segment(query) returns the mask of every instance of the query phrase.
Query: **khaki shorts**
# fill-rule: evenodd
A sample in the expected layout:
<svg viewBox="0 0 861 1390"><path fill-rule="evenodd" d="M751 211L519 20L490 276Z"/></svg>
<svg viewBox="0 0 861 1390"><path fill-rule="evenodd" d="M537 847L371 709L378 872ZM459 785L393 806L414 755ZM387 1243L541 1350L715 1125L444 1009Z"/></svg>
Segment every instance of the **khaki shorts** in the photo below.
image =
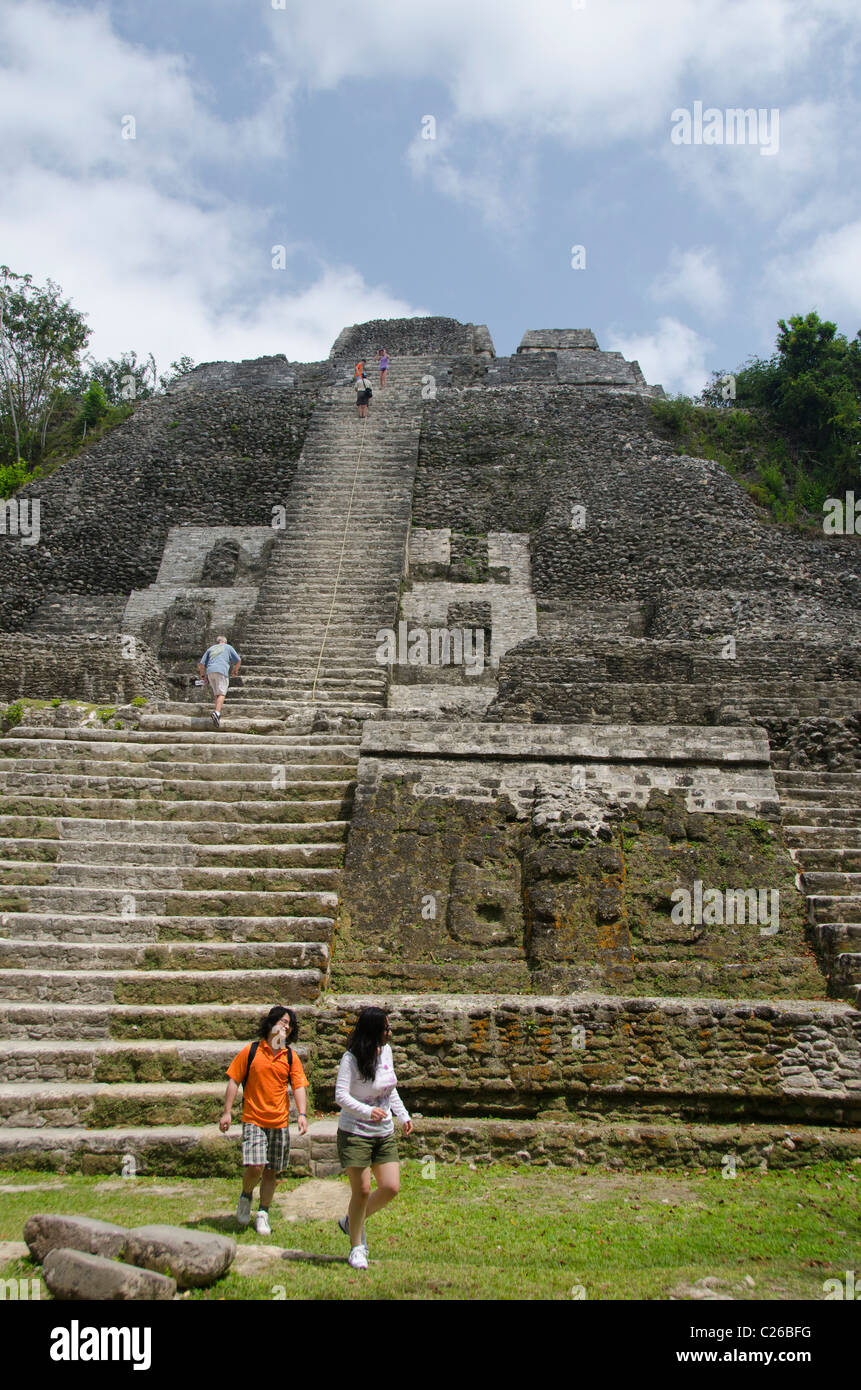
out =
<svg viewBox="0 0 861 1390"><path fill-rule="evenodd" d="M220 696L227 694L229 683L228 677L220 673L215 672L207 673L207 679L214 696Z"/></svg>
<svg viewBox="0 0 861 1390"><path fill-rule="evenodd" d="M372 1137L355 1134L339 1128L337 1132L337 1149L342 1168L367 1168L373 1165L399 1162L398 1144L394 1133L378 1137Z"/></svg>

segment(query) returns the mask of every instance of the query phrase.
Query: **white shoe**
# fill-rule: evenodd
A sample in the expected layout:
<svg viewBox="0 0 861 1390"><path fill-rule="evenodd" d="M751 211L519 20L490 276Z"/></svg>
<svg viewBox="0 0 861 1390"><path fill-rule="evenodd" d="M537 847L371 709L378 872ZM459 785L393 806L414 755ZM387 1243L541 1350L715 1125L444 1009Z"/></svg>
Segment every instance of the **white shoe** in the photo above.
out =
<svg viewBox="0 0 861 1390"><path fill-rule="evenodd" d="M241 1227L245 1227L249 1225L251 1220L251 1197L243 1193L239 1196L236 1212L236 1220Z"/></svg>
<svg viewBox="0 0 861 1390"><path fill-rule="evenodd" d="M343 1233L349 1237L349 1217L347 1215L339 1219L338 1226ZM369 1248L366 1240L362 1240L361 1246L369 1257ZM363 1237L366 1233L364 1228L362 1233Z"/></svg>
<svg viewBox="0 0 861 1390"><path fill-rule="evenodd" d="M272 1233L268 1215L265 1211L258 1211L255 1221L255 1229L257 1234L262 1235L271 1235Z"/></svg>
<svg viewBox="0 0 861 1390"><path fill-rule="evenodd" d="M356 1246L351 1249L349 1257L349 1265L355 1269L368 1269L368 1258L365 1246Z"/></svg>

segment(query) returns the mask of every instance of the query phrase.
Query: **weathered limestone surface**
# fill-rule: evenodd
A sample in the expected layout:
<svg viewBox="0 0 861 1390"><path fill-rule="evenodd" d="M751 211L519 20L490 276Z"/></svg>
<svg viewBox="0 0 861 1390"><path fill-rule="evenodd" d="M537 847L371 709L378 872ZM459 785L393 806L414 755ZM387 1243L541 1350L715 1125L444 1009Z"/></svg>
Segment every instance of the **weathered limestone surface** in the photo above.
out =
<svg viewBox="0 0 861 1390"><path fill-rule="evenodd" d="M169 1300L175 1297L177 1288L176 1281L163 1275L122 1263L115 1260L70 1249L54 1249L47 1255L43 1267L45 1281L54 1298L63 1301L106 1301Z"/></svg>
<svg viewBox="0 0 861 1390"><path fill-rule="evenodd" d="M137 697L158 698L168 693L165 677L153 652L142 642L138 641L131 656L125 654L121 637L76 637L74 641L6 632L0 634L0 700L12 702L23 696L36 699L52 699L59 696L95 703L122 704Z"/></svg>
<svg viewBox="0 0 861 1390"><path fill-rule="evenodd" d="M41 543L0 536L0 625L34 634L8 693L81 694L112 704L186 672L220 625L236 637L249 610L244 668L219 731L185 701L121 709L121 728L73 728L72 711L41 711L0 742L0 1035L9 1041L9 1075L0 1089L0 1159L15 1164L115 1172L130 1154L151 1172L236 1172L236 1140L212 1132L227 1059L271 998L299 1004L314 1096L327 1104L352 1004L386 999L396 1021L397 1062L408 1103L437 1117L427 1143L436 1154L601 1162L713 1159L729 1120L757 1127L750 1153L783 1161L850 1152L845 1137L858 1119L856 1014L821 997L852 998L861 981L861 554L857 539L799 535L774 526L716 462L676 457L649 408L660 389L586 330L530 331L514 356L497 360L487 327L438 318L373 322L344 329L326 362L207 363L28 493L42 500ZM479 628L487 639L485 672L407 666L388 677L374 657L378 628L402 619L410 626ZM676 918L677 894L699 890L767 902L775 920ZM349 388L355 359L384 345L393 356L390 382L360 427ZM329 1121L294 1146L298 1172L337 1168ZM154 650L114 670L125 620ZM797 1126L800 1139L774 1140L777 1122ZM288 529L272 539L273 508L282 508ZM321 1005L326 987L348 992L341 1004Z"/></svg>
<svg viewBox="0 0 861 1390"><path fill-rule="evenodd" d="M0 535L0 630L20 631L48 594L128 594L155 581L169 528L186 522L198 526L269 526L274 505L284 505L313 408L312 391L277 391L251 385L198 392L192 389L143 402L129 419L46 478L30 484L17 495L41 500L40 544L24 546L16 536Z"/></svg>
<svg viewBox="0 0 861 1390"><path fill-rule="evenodd" d="M180 1289L209 1286L226 1273L236 1254L236 1240L205 1232L189 1231L181 1228L164 1225L136 1227L129 1232L123 1253L126 1261L137 1266L174 1278Z"/></svg>
<svg viewBox="0 0 861 1390"><path fill-rule="evenodd" d="M634 1115L685 1119L785 1119L854 1125L861 1119L861 1014L846 1005L822 1001L787 1002L580 995L525 998L519 995L379 995L377 1001L392 1012L395 1062L399 1081L414 1110L452 1115L624 1117ZM365 995L333 997L316 1018L317 1093L329 1103L333 1079L348 1029Z"/></svg>
<svg viewBox="0 0 861 1390"><path fill-rule="evenodd" d="M24 1238L33 1259L41 1264L51 1250L72 1249L111 1259L121 1257L129 1233L126 1228L89 1217L47 1213L31 1215L24 1228Z"/></svg>

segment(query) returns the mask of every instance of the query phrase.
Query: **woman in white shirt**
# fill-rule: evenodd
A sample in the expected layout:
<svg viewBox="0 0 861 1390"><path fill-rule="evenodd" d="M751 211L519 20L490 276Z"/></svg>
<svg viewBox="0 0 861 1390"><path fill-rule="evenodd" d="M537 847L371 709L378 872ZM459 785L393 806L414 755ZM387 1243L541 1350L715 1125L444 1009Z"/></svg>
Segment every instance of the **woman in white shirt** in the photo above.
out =
<svg viewBox="0 0 861 1390"><path fill-rule="evenodd" d="M337 1136L338 1154L351 1184L351 1198L348 1214L337 1223L351 1241L349 1263L354 1268L368 1268L368 1248L364 1238L365 1221L390 1202L399 1192L399 1157L392 1114L402 1123L405 1136L412 1132L413 1124L398 1094L390 1041L391 1031L385 1010L366 1006L361 1010L339 1067L335 1095L340 1111ZM376 1191L370 1194L371 1170L376 1182Z"/></svg>

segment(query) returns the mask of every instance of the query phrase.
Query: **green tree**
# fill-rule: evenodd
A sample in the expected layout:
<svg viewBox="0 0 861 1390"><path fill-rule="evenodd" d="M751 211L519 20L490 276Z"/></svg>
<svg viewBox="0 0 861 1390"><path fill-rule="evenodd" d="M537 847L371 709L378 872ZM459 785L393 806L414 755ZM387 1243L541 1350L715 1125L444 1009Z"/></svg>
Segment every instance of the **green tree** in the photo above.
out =
<svg viewBox="0 0 861 1390"><path fill-rule="evenodd" d="M735 407L761 411L788 445L805 484L813 479L817 496L822 486L842 491L859 483L861 458L861 333L849 341L832 322L821 320L815 310L805 314L779 320L775 354L770 359L750 358L734 373ZM720 398L720 382L725 374L716 372L698 400L705 405L726 404Z"/></svg>
<svg viewBox="0 0 861 1390"><path fill-rule="evenodd" d="M86 345L90 333L85 317L63 298L60 287L48 278L44 287L34 285L31 274L19 275L3 264L0 268L0 375L2 379L0 422L3 449L7 459L32 461L35 454L43 450L49 423L58 402L78 368L80 353Z"/></svg>
<svg viewBox="0 0 861 1390"><path fill-rule="evenodd" d="M139 360L135 350L127 350L118 358L110 358L99 362L87 356L82 364L80 390L84 389L91 381L96 381L103 387L108 403L113 406L129 404L152 397L156 390L158 378L155 360L151 352L145 360Z"/></svg>
<svg viewBox="0 0 861 1390"><path fill-rule="evenodd" d="M98 380L92 380L81 403L80 418L83 424L85 434L88 427L92 428L107 413L109 405L105 389Z"/></svg>

